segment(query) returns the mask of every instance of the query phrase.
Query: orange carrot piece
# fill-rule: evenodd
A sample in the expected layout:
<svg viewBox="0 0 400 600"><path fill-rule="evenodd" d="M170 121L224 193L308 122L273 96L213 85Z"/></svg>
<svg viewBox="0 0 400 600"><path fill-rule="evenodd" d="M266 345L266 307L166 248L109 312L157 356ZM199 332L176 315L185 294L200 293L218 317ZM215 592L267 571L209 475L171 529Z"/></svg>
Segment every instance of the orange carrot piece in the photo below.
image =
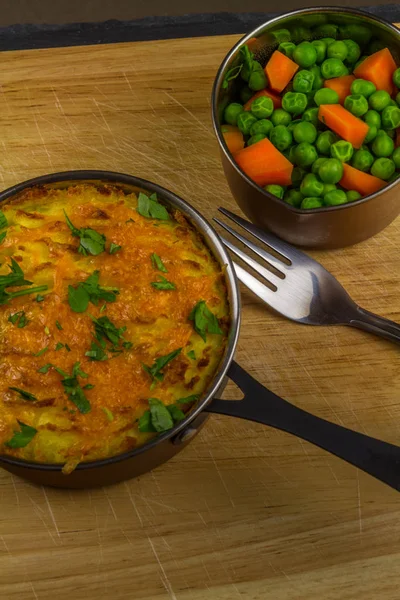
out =
<svg viewBox="0 0 400 600"><path fill-rule="evenodd" d="M358 78L366 79L374 83L378 91L379 90L386 90L391 96L394 92L394 87L392 79L393 74L397 67L391 53L388 48L384 48L368 57L354 70L354 75Z"/></svg>
<svg viewBox="0 0 400 600"><path fill-rule="evenodd" d="M337 92L339 96L339 102L342 106L346 97L351 94L351 85L355 78L353 75L348 75L344 76L325 80L324 87L329 88Z"/></svg>
<svg viewBox="0 0 400 600"><path fill-rule="evenodd" d="M360 119L356 117L339 104L329 104L319 106L318 118L332 130L345 140L351 143L356 148L360 148L369 130L369 126Z"/></svg>
<svg viewBox="0 0 400 600"><path fill-rule="evenodd" d="M344 173L340 183L341 186L348 190L355 190L363 196L366 196L375 193L387 185L388 183L374 176L356 169L348 164L343 163Z"/></svg>
<svg viewBox="0 0 400 600"><path fill-rule="evenodd" d="M243 107L245 111L246 111L250 110L252 102L258 98L263 96L268 97L272 99L274 105L274 109L279 108L282 106L281 97L277 94L276 94L271 90L269 90L265 89L258 92L253 96L245 103Z"/></svg>
<svg viewBox="0 0 400 600"><path fill-rule="evenodd" d="M264 186L270 184L276 184L284 186L291 184L291 178L293 167L292 163L283 156L269 140L266 138L241 150L234 155L235 161L248 177L260 186Z"/></svg>
<svg viewBox="0 0 400 600"><path fill-rule="evenodd" d="M245 145L244 137L241 131L236 127L232 125L222 125L221 130L224 139L229 151L233 154L238 151L243 149Z"/></svg>
<svg viewBox="0 0 400 600"><path fill-rule="evenodd" d="M277 92L281 92L289 83L299 68L299 67L296 63L279 51L275 51L270 58L264 70L269 82L270 87Z"/></svg>

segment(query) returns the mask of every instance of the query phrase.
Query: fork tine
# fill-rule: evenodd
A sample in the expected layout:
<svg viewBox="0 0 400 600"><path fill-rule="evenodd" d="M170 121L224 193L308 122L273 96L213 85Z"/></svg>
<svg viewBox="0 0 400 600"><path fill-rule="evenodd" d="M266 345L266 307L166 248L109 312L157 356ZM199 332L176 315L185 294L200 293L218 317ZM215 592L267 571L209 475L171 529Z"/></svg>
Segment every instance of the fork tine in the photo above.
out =
<svg viewBox="0 0 400 600"><path fill-rule="evenodd" d="M276 292L271 290L243 268L238 264L234 260L233 263L237 277L240 281L256 295L268 305L273 308L276 301Z"/></svg>
<svg viewBox="0 0 400 600"><path fill-rule="evenodd" d="M222 236L220 237L224 245L230 249L233 253L244 261L247 265L253 269L267 281L271 284L272 283L277 289L280 283L281 285L283 280L279 277L259 264L259 263L233 244L228 240Z"/></svg>
<svg viewBox="0 0 400 600"><path fill-rule="evenodd" d="M272 234L261 229L250 222L226 209L219 207L219 211L238 225L257 238L261 242L265 244L283 256L294 265L296 258L303 262L305 254L280 239Z"/></svg>
<svg viewBox="0 0 400 600"><path fill-rule="evenodd" d="M228 225L221 221L217 218L212 219L224 229L250 249L262 259L271 265L272 265L279 271L284 274L288 267L284 262L278 259L274 256L262 248L256 245Z"/></svg>

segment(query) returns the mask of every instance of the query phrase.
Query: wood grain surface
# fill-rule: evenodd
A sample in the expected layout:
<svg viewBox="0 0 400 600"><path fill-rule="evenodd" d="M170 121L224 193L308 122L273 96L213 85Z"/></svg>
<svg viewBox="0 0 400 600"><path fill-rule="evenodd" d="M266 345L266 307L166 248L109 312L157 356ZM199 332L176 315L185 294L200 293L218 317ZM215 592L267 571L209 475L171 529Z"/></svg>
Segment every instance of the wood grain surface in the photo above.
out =
<svg viewBox="0 0 400 600"><path fill-rule="evenodd" d="M103 489L71 492L35 486L0 471L0 600L120 600L124 599L189 600L358 600L399 600L400 497L396 492L329 454L289 435L259 425L214 415L193 443L174 460L139 479ZM0 80L1 188L40 174L78 168L109 169L149 178L179 194L211 219L221 205L237 211L223 175L210 118L210 92L217 67L238 36L1 53ZM243 289L243 324L236 358L252 375L279 395L320 416L400 445L400 354L397 346L347 327L303 327L276 316ZM400 219L373 239L348 249L311 253L339 278L358 304L400 322ZM224 396L238 397L231 385Z"/></svg>

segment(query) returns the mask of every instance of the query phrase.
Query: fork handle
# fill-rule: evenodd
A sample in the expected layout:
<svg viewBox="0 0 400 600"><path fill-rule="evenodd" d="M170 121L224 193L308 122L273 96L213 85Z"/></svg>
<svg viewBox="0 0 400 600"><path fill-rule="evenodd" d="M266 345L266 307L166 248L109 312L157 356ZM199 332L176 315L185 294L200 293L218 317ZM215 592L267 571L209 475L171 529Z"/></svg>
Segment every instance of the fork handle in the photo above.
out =
<svg viewBox="0 0 400 600"><path fill-rule="evenodd" d="M232 362L227 375L233 380L244 393L244 398L238 401L214 399L208 406L206 410L210 412L233 416L265 424L292 434L326 450L368 473L396 490L400 492L400 448L396 446L348 429L320 418L293 405L273 393L258 382L236 363Z"/></svg>
<svg viewBox="0 0 400 600"><path fill-rule="evenodd" d="M349 320L348 325L358 328L384 338L396 343L400 345L400 325L392 321L370 312L358 306L357 307L355 317Z"/></svg>

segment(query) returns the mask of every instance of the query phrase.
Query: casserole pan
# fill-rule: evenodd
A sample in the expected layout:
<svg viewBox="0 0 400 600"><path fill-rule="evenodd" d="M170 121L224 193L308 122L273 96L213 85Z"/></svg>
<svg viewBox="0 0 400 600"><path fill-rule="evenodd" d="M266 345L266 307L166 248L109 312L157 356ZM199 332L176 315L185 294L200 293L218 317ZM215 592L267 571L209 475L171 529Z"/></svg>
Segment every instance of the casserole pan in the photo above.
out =
<svg viewBox="0 0 400 600"><path fill-rule="evenodd" d="M38 484L68 488L84 488L112 484L140 475L167 461L185 447L196 435L207 420L209 413L218 413L252 420L286 431L311 442L344 459L380 479L396 489L400 489L400 448L352 431L319 418L296 407L275 395L256 381L233 360L240 330L240 294L232 262L213 227L189 204L171 192L151 182L129 175L97 170L63 172L41 176L14 186L0 193L0 203L15 197L30 187L37 186L63 188L82 182L100 185L105 182L115 185L129 192L156 193L161 202L180 211L199 232L220 266L224 268L230 311L230 325L225 353L211 383L194 409L173 428L155 437L142 446L112 457L78 464L74 471L66 476L62 471L63 464L48 464L31 462L5 455L0 455L0 466L12 473ZM232 379L244 393L244 398L239 401L219 400L228 378Z"/></svg>

